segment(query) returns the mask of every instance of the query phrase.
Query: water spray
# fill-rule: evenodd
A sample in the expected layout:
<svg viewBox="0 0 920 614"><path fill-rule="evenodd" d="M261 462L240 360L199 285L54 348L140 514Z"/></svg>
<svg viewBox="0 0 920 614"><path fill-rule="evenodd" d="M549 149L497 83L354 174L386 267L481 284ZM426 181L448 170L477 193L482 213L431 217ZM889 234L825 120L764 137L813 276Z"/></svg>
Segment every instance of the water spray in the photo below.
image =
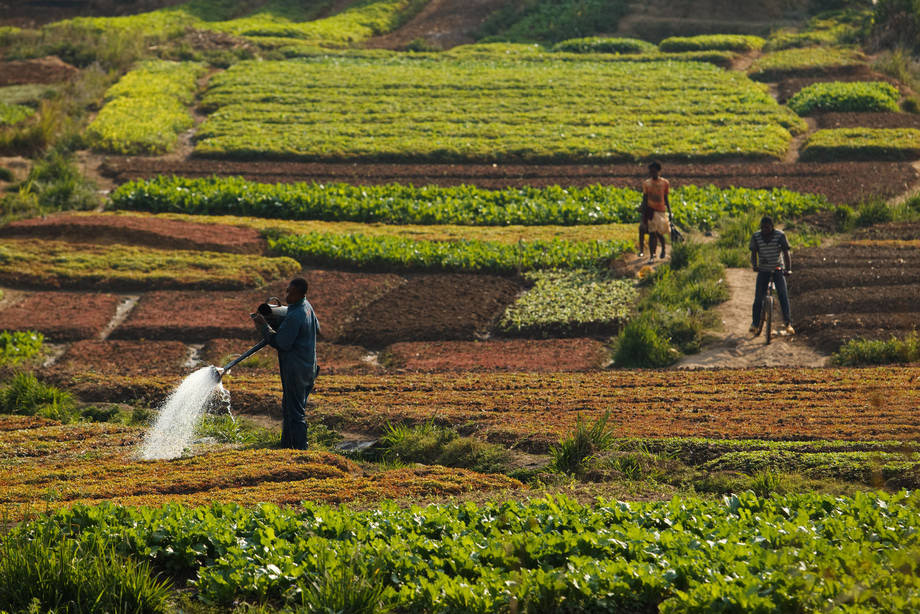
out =
<svg viewBox="0 0 920 614"><path fill-rule="evenodd" d="M257 309L257 313L262 315L272 329L277 330L281 323L287 315L287 307L281 305L280 300L276 297L271 297L266 302L259 305ZM268 344L267 340L263 339L248 350L222 367L211 367L212 371L212 375L218 383L225 374L229 372L231 368L257 352L263 348ZM251 317L255 318L256 314L251 314Z"/></svg>

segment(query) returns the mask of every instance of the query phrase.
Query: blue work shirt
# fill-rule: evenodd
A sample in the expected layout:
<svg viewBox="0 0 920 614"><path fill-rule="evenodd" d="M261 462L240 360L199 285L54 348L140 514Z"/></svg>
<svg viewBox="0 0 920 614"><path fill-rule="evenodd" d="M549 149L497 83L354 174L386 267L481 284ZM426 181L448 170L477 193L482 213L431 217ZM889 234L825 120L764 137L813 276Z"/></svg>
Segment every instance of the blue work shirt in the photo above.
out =
<svg viewBox="0 0 920 614"><path fill-rule="evenodd" d="M312 306L305 298L298 302L288 306L287 313L277 332L267 332L265 337L269 345L278 350L279 358L283 372L300 372L301 377L311 379L315 376L316 354L316 337L320 327Z"/></svg>

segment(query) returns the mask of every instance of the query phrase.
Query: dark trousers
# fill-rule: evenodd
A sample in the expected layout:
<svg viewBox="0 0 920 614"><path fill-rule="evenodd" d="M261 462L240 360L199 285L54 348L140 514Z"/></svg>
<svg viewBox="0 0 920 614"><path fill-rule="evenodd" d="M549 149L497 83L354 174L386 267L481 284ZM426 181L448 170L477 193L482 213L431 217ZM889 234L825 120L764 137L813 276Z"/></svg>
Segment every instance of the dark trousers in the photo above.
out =
<svg viewBox="0 0 920 614"><path fill-rule="evenodd" d="M784 323L788 324L791 323L791 315L786 283L785 277L780 269L776 271L759 271L757 277L756 284L755 299L753 305L753 325L759 327L764 296L766 295L768 284L772 276L784 319Z"/></svg>
<svg viewBox="0 0 920 614"><path fill-rule="evenodd" d="M302 370L287 368L282 363L281 370L281 377L283 394L282 399L282 425L281 444L282 448L307 449L308 445L305 417L306 406L308 395L312 392L315 381L315 370L311 377L305 377Z"/></svg>

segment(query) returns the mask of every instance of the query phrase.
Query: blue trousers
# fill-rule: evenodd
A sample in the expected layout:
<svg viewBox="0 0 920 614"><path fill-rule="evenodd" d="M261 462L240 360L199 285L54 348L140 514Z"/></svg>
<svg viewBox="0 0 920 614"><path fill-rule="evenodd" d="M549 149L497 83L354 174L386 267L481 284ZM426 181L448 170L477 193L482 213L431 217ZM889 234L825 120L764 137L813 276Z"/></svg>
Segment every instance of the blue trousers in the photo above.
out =
<svg viewBox="0 0 920 614"><path fill-rule="evenodd" d="M791 324L791 314L785 277L781 271L759 271L757 277L756 283L755 298L753 305L753 325L758 327L760 323L763 300L766 293L769 282L772 277L781 308L785 324Z"/></svg>
<svg viewBox="0 0 920 614"><path fill-rule="evenodd" d="M281 365L282 399L282 427L281 444L282 448L307 449L308 445L305 417L306 404L308 396L313 390L316 374L315 366L311 365L305 370L302 365L286 365L283 361Z"/></svg>

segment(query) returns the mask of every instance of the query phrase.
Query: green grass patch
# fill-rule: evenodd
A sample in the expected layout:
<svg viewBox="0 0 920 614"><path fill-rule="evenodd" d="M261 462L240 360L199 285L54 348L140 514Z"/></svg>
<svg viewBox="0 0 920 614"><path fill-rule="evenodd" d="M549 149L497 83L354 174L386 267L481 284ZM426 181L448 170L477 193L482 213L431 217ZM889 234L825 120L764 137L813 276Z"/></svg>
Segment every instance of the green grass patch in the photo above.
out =
<svg viewBox="0 0 920 614"><path fill-rule="evenodd" d="M585 37L565 40L555 44L551 50L555 52L582 53L601 53L624 54L653 53L658 49L654 44L639 39L627 38L597 37Z"/></svg>
<svg viewBox="0 0 920 614"><path fill-rule="evenodd" d="M451 187L399 185L361 186L310 183L262 184L235 177L189 178L160 176L126 183L112 193L110 202L115 208L163 213L249 216L288 220L321 220L413 225L540 226L606 225L638 222L637 205L642 195L634 189L607 186L483 189L468 185ZM762 190L685 186L671 191L671 202L675 221L683 227L710 230L724 216L734 217L749 211L787 219L830 208L830 204L822 196L798 193L783 189ZM555 228L553 234L566 234L565 228ZM479 235L475 238L498 240L493 236ZM356 226L348 232L367 232ZM538 233L537 228L519 232ZM413 234L424 232L416 227Z"/></svg>
<svg viewBox="0 0 920 614"><path fill-rule="evenodd" d="M300 270L300 265L288 258L271 258L246 255L175 250L167 251L118 245L76 245L65 242L10 239L0 244L0 278L6 283L47 289L54 288L134 289L171 288L234 289L257 287L290 276Z"/></svg>
<svg viewBox="0 0 920 614"><path fill-rule="evenodd" d="M737 73L697 62L644 61L566 61L549 52L527 60L394 56L380 59L320 57L286 62L240 62L212 79L201 105L213 112L197 131L196 153L204 156L249 159L420 161L573 161L635 160L653 157L677 159L715 159L727 157L783 157L793 132L805 130L802 120L773 100L766 88ZM666 83L684 83L680 89L667 88Z"/></svg>
<svg viewBox="0 0 920 614"><path fill-rule="evenodd" d="M76 420L80 414L74 398L70 393L39 381L32 373L17 373L0 388L0 413L43 417L60 421L66 423Z"/></svg>
<svg viewBox="0 0 920 614"><path fill-rule="evenodd" d="M756 60L748 71L751 78L760 81L776 81L786 78L818 74L832 70L855 70L865 65L864 56L858 51L847 48L819 46L786 49L766 54Z"/></svg>
<svg viewBox="0 0 920 614"><path fill-rule="evenodd" d="M16 366L33 360L42 356L43 352L44 337L41 333L33 331L12 331L2 330L0 334L0 366Z"/></svg>
<svg viewBox="0 0 920 614"><path fill-rule="evenodd" d="M634 281L614 278L609 272L594 270L573 270L569 271L533 271L525 274L525 279L535 284L505 310L497 328L502 334L546 336L594 334L615 331L627 318L637 295Z"/></svg>
<svg viewBox="0 0 920 614"><path fill-rule="evenodd" d="M523 42L537 41L552 42L615 31L619 21L628 11L628 4L622 0L534 0L527 2L513 2L507 3L489 16L480 28L479 35L488 40Z"/></svg>
<svg viewBox="0 0 920 614"><path fill-rule="evenodd" d="M847 342L832 357L833 363L844 366L858 366L884 364L920 362L920 334L914 331L902 338L893 337L887 340L877 340L855 339Z"/></svg>
<svg viewBox="0 0 920 614"><path fill-rule="evenodd" d="M87 129L87 139L95 150L121 154L162 154L173 150L178 141L179 133L192 127L195 123L186 106L193 100L197 87L197 79L204 73L204 66L196 63L178 63L162 61L148 61L126 75L106 92L106 104Z"/></svg>
<svg viewBox="0 0 920 614"><path fill-rule="evenodd" d="M899 112L900 92L887 82L824 82L810 85L797 92L787 103L790 108L800 115L824 112Z"/></svg>
<svg viewBox="0 0 920 614"><path fill-rule="evenodd" d="M382 457L385 462L419 463L449 467L464 468L486 473L502 473L508 471L510 457L508 451L500 446L483 442L474 438L461 436L452 428L441 426L430 421L419 425L387 424L379 442L383 449Z"/></svg>
<svg viewBox="0 0 920 614"><path fill-rule="evenodd" d="M659 50L667 52L710 51L714 50L744 52L756 51L764 46L765 40L758 36L734 34L720 34L716 35L703 35L688 37L670 37L663 40L659 43Z"/></svg>
<svg viewBox="0 0 920 614"><path fill-rule="evenodd" d="M891 129L848 128L818 130L810 136L801 151L801 159L812 161L857 160L908 160L920 158L920 129L909 128Z"/></svg>

